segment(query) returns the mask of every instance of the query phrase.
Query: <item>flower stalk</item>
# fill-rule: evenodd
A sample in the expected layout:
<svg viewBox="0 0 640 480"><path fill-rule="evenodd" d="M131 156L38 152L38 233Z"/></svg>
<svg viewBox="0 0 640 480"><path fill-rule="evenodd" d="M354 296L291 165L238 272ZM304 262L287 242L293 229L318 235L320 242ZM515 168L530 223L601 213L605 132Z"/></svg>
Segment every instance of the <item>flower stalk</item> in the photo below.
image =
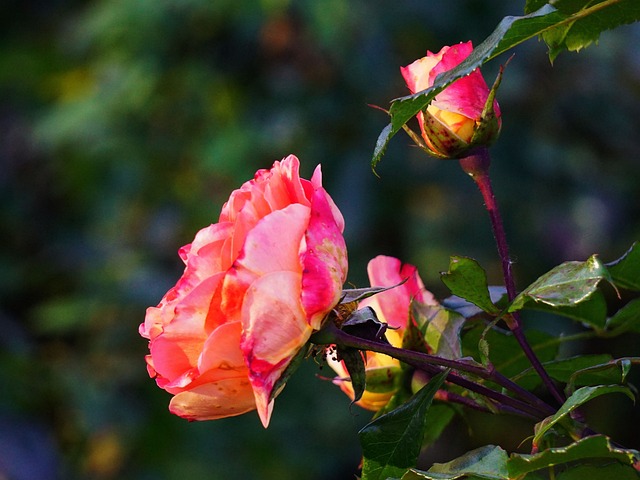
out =
<svg viewBox="0 0 640 480"><path fill-rule="evenodd" d="M473 150L465 157L459 160L462 169L473 179L480 191L490 218L492 228L501 262L508 300L513 301L517 294L514 277L512 271L512 263L509 256L508 245L502 219L493 190L489 174L490 158L488 148L480 147ZM549 391L559 404L564 404L565 398L546 371L525 337L520 317L517 311L506 317L504 319L523 351Z"/></svg>
<svg viewBox="0 0 640 480"><path fill-rule="evenodd" d="M448 359L428 354L395 347L389 344L352 335L338 328L333 322L328 321L321 330L313 335L310 340L317 345L328 345L332 344L385 354L432 375L440 373L444 367L457 371L449 373L447 380L464 388L494 400L498 409L506 413L512 413L538 420L554 413L555 409L530 392L516 384L495 370L486 368L480 365L461 361ZM457 370L497 384L515 394L518 398L512 397L470 380L458 374Z"/></svg>

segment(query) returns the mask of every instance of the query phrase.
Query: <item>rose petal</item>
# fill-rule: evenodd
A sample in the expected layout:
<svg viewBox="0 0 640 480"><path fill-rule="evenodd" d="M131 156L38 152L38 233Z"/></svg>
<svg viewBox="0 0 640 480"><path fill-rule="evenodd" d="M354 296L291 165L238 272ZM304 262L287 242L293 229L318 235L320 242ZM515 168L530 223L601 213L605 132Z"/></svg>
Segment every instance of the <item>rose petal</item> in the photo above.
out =
<svg viewBox="0 0 640 480"><path fill-rule="evenodd" d="M313 331L306 321L306 317L300 300L301 274L288 271L282 271L268 274L256 280L246 292L242 310L243 337L240 345L250 372L249 377L255 393L256 405L261 419L266 428L270 417L270 396L274 386L284 370L298 351L308 340Z"/></svg>
<svg viewBox="0 0 640 480"><path fill-rule="evenodd" d="M220 381L199 386L191 390L179 393L172 398L169 408L171 412L181 417L191 420L213 420L242 414L255 409L255 403L252 388L246 376L238 376L238 377L225 379Z"/></svg>
<svg viewBox="0 0 640 480"><path fill-rule="evenodd" d="M333 306L337 304L340 298L343 283L346 279L347 269L346 247L342 233L342 216L336 219L334 209L324 189L319 189L314 194L312 201L312 210L306 234L306 250L303 257L304 268L302 282L302 301L309 323L313 329L318 330L324 317Z"/></svg>
<svg viewBox="0 0 640 480"><path fill-rule="evenodd" d="M302 266L300 256L301 243L308 223L310 212L310 208L299 204L290 205L282 210L274 212L262 219L248 234L240 256L229 271L224 281L220 307L225 316L233 320L239 320L243 301L246 290L257 278L270 272L283 271L302 272Z"/></svg>
<svg viewBox="0 0 640 480"><path fill-rule="evenodd" d="M198 363L198 369L203 374L209 370L242 370L246 373L246 367L240 345L242 330L241 321L221 324L207 339L203 347Z"/></svg>

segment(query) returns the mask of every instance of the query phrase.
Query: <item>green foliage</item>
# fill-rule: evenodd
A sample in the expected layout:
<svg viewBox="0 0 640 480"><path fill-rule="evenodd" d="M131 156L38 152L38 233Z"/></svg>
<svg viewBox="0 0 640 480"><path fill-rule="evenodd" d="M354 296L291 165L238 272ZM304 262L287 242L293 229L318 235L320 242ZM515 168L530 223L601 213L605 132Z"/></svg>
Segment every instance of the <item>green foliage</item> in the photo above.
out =
<svg viewBox="0 0 640 480"><path fill-rule="evenodd" d="M454 359L460 358L462 354L460 338L460 332L465 322L465 318L461 315L455 312L439 306L433 306L414 303L413 310L415 319L421 327L426 343L430 348L432 353L443 358Z"/></svg>
<svg viewBox="0 0 640 480"><path fill-rule="evenodd" d="M633 472L632 466L636 465L640 460L640 453L634 450L629 450L614 446L608 437L601 435L596 435L581 439L565 447L551 448L532 455L513 454L508 462L509 478L521 478L530 472L573 462L590 462L606 460L613 460L628 467L619 470L623 472L628 470ZM567 478L578 478L577 476L569 474L574 468L567 467ZM585 473L584 467L578 467L577 472ZM588 475L581 478L606 478L604 477L593 477ZM635 473L635 479L639 474ZM616 476L608 478L620 478Z"/></svg>
<svg viewBox="0 0 640 480"><path fill-rule="evenodd" d="M590 366L586 366L580 369L576 369L567 380L564 380L567 385L566 389L568 395L574 391L576 386L585 385L602 385L618 383L619 384L624 384L632 366L640 364L640 357L622 357L624 358L611 359L606 362L594 364ZM585 356L581 358L589 358L589 356Z"/></svg>
<svg viewBox="0 0 640 480"><path fill-rule="evenodd" d="M611 359L610 354L594 354L592 355L583 355L557 360L550 361L543 364L545 369L551 378L564 383L575 382L576 378L584 374L586 369L607 364ZM540 378L533 368L529 368L511 378L516 382L529 390L533 390L536 386L540 384ZM588 377L586 375L580 379L580 385L596 385L604 383L615 383L620 380L618 374L618 380L609 376Z"/></svg>
<svg viewBox="0 0 640 480"><path fill-rule="evenodd" d="M603 331L607 323L607 306L604 294L599 288L593 292L587 299L574 304L566 305L550 305L547 303L532 301L526 301L525 305L525 309L552 313L572 320L587 325L597 331Z"/></svg>
<svg viewBox="0 0 640 480"><path fill-rule="evenodd" d="M486 312L495 315L499 314L500 310L493 303L490 297L487 282L486 273L476 261L470 258L453 256L450 260L449 271L441 275L441 279L454 295L458 296L474 304Z"/></svg>
<svg viewBox="0 0 640 480"><path fill-rule="evenodd" d="M561 22L556 26L542 33L541 37L549 47L549 56L552 62L563 50L578 51L597 41L603 31L640 20L640 4L634 0L560 0L550 2L559 12L566 16L566 20ZM538 9L547 3L547 0L528 0L524 12L530 12Z"/></svg>
<svg viewBox="0 0 640 480"><path fill-rule="evenodd" d="M484 325L477 325L470 329L463 337L463 354L482 360L485 356L497 370L508 377L512 377L526 371L531 365L514 337L510 332L495 328L485 329ZM532 330L527 332L527 338L532 348L540 360L544 362L555 360L558 352L559 344L554 341L552 336L544 332ZM481 352L478 346L482 342L486 347L485 351Z"/></svg>
<svg viewBox="0 0 640 480"><path fill-rule="evenodd" d="M610 318L608 320L606 324L607 329L613 330L617 334L623 333L628 331L640 333L640 299L634 299L619 310Z"/></svg>
<svg viewBox="0 0 640 480"><path fill-rule="evenodd" d="M607 394L616 393L622 393L626 395L633 401L635 400L633 393L626 387L615 385L600 385L591 387L582 387L574 392L554 415L545 419L536 425L533 441L533 445L539 445L548 431L555 425L562 421L569 420L568 415L582 405L596 397Z"/></svg>
<svg viewBox="0 0 640 480"><path fill-rule="evenodd" d="M507 480L510 478L507 469L508 454L500 447L489 445L471 451L458 458L446 463L440 464L434 464L429 470L425 472L414 470L407 472L402 478L402 480L418 480L422 479L435 480L453 480L463 478L494 480Z"/></svg>
<svg viewBox="0 0 640 480"><path fill-rule="evenodd" d="M582 480L586 479L593 480L638 480L638 473L635 468L617 463L604 463L600 465L579 465L563 472L556 476L556 480ZM526 478L529 479L529 474Z"/></svg>
<svg viewBox="0 0 640 480"><path fill-rule="evenodd" d="M615 284L621 288L627 289L635 291L640 291L640 242L635 242L625 254L619 259L607 265L607 267Z"/></svg>
<svg viewBox="0 0 640 480"><path fill-rule="evenodd" d="M439 439L445 428L449 425L456 415L456 409L453 405L445 403L433 403L427 412L426 425L427 425L423 440L423 448L432 445Z"/></svg>
<svg viewBox="0 0 640 480"><path fill-rule="evenodd" d="M536 454L507 454L502 448L490 445L471 451L456 459L444 464L435 464L428 471L410 470L403 476L401 480L453 480L463 478L498 480L516 479L521 480L531 480L538 478L535 472L552 468L560 470L560 478L584 478L609 479L613 478L630 479L639 478L633 467L640 460L639 452L614 446L609 438L601 434L581 439L564 447L546 449ZM605 476L614 473L622 476Z"/></svg>
<svg viewBox="0 0 640 480"><path fill-rule="evenodd" d="M539 278L520 293L508 308L509 313L522 309L526 301L531 300L555 307L569 307L588 299L595 291L600 281L609 278L608 272L597 256L594 255L584 262L566 262L558 266Z"/></svg>
<svg viewBox="0 0 640 480"><path fill-rule="evenodd" d="M383 480L391 476L401 475L409 468L415 466L420 450L426 427L427 412L437 391L441 386L449 372L444 371L435 377L407 402L394 410L376 419L364 427L359 433L364 455L362 477L368 480Z"/></svg>

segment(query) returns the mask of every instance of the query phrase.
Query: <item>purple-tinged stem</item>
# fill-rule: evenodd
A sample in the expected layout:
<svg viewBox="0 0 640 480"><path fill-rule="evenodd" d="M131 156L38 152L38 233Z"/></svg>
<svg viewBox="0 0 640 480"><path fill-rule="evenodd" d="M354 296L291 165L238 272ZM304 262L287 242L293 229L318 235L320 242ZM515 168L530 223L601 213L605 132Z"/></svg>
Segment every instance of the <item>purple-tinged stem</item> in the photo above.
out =
<svg viewBox="0 0 640 480"><path fill-rule="evenodd" d="M481 147L474 150L466 157L459 160L462 168L474 181L482 194L490 219L499 255L501 259L506 290L509 301L513 300L517 295L508 249L505 231L493 190L489 174L490 156L487 147ZM565 399L561 392L551 379L525 337L518 312L513 312L512 318L505 318L507 324L529 360L547 388L559 404L564 403Z"/></svg>
<svg viewBox="0 0 640 480"><path fill-rule="evenodd" d="M521 415L538 420L554 413L554 409L530 392L522 388L495 370L489 371L481 366L394 347L392 345L351 335L341 330L331 322L327 322L324 327L311 338L312 342L321 345L335 344L341 346L376 352L386 354L418 369L433 375L441 372L441 367L449 368L475 375L486 380L494 382L518 395L521 399L513 398L467 379L455 372L450 372L447 380L469 390L494 400L500 410Z"/></svg>

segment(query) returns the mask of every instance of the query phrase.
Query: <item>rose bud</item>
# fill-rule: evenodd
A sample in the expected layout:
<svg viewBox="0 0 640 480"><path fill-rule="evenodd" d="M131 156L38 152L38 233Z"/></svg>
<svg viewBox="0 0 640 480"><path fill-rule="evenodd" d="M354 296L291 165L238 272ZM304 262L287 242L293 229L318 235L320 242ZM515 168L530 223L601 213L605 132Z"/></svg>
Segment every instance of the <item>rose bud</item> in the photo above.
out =
<svg viewBox="0 0 640 480"><path fill-rule="evenodd" d="M180 249L179 254L186 265L183 275L156 307L150 307L139 330L142 336L149 339L150 354L146 358L148 371L160 387L174 395L170 404L170 412L190 420L209 420L237 415L256 409L264 426L268 425L282 374L299 351L304 347L313 331L318 330L328 312L339 302L347 271L347 252L342 234L344 226L343 217L322 185L321 171L318 165L310 181L299 178L299 159L289 156L268 170L259 170L253 179L234 191L223 207L218 222L199 231L192 243Z"/></svg>
<svg viewBox="0 0 640 480"><path fill-rule="evenodd" d="M415 266L408 264L402 264L400 260L387 256L377 256L368 263L368 276L372 287L395 287L362 300L359 304L359 308L372 307L376 313L379 320L387 324L386 337L390 344L401 348L403 336L411 314L411 303L415 301L430 305L438 305L433 295L426 290ZM402 371L398 360L384 354L366 351L366 388L360 400L355 403L368 410L377 411L384 407L400 387ZM344 362L339 361L328 355L328 362L338 376L333 380L349 398L354 399L354 391Z"/></svg>
<svg viewBox="0 0 640 480"><path fill-rule="evenodd" d="M455 81L437 94L429 106L417 115L424 147L431 155L441 158L462 158L468 150L476 146L488 146L497 139L501 126L501 116L498 103L494 99L479 69ZM426 56L400 69L407 85L412 94L422 91L431 87L438 75L456 67L471 54L473 47L470 41L449 47L445 46L436 54L428 51Z"/></svg>

